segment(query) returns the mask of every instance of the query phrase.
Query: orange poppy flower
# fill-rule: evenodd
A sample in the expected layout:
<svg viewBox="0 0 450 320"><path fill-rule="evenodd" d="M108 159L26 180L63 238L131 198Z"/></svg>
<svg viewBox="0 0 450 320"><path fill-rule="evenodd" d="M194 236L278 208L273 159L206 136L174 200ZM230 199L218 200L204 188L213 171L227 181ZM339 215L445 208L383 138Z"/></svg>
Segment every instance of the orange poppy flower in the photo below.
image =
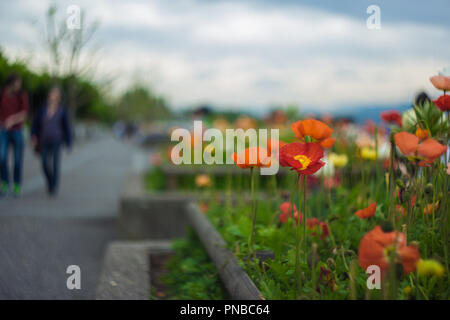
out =
<svg viewBox="0 0 450 320"><path fill-rule="evenodd" d="M406 132L399 132L394 135L394 140L396 145L401 151L410 161L415 163L421 166L427 166L431 163L437 159L446 152L447 146L442 145L432 138L428 138L420 143L419 139L416 135Z"/></svg>
<svg viewBox="0 0 450 320"><path fill-rule="evenodd" d="M389 261L390 255L396 246L396 262L401 263L405 274L414 271L417 263L420 258L420 254L417 246L413 245L407 247L404 233L392 231L390 232L384 232L380 226L376 226L376 227L364 235L360 242L358 253L358 260L361 267L365 270L371 265L378 265L382 271L387 271L389 268Z"/></svg>
<svg viewBox="0 0 450 320"><path fill-rule="evenodd" d="M444 94L437 99L435 100L433 100L433 102L441 111L445 112L450 110L450 95L448 95Z"/></svg>
<svg viewBox="0 0 450 320"><path fill-rule="evenodd" d="M281 166L287 167L291 167L291 170L296 170L300 174L306 175L313 174L326 164L320 160L323 156L323 150L318 144L314 143L291 143L283 146L280 150L279 161Z"/></svg>
<svg viewBox="0 0 450 320"><path fill-rule="evenodd" d="M447 76L437 75L432 77L431 76L430 80L433 85L436 89L446 91L450 91L450 77Z"/></svg>
<svg viewBox="0 0 450 320"><path fill-rule="evenodd" d="M235 153L232 154L232 158L237 166L244 169L254 167L270 167L271 161L267 154L267 150L263 148L255 147L249 147L242 152L238 155Z"/></svg>
<svg viewBox="0 0 450 320"><path fill-rule="evenodd" d="M386 122L388 123L397 124L400 128L402 125L402 117L400 113L396 110L388 110L390 111L381 112L380 115L381 119Z"/></svg>
<svg viewBox="0 0 450 320"><path fill-rule="evenodd" d="M439 207L439 201L438 201L434 203L430 203L426 205L423 211L424 211L424 214L429 215L433 214Z"/></svg>
<svg viewBox="0 0 450 320"><path fill-rule="evenodd" d="M320 142L330 137L333 131L333 130L324 123L320 121L313 119L309 119L305 120L301 120L296 122L291 125L291 128L295 134L298 139L304 141L306 136L308 136L315 142Z"/></svg>
<svg viewBox="0 0 450 320"><path fill-rule="evenodd" d="M355 212L355 215L360 218L363 219L367 219L371 217L375 214L376 210L377 204L378 203L374 202L367 207L368 208L361 209Z"/></svg>
<svg viewBox="0 0 450 320"><path fill-rule="evenodd" d="M427 138L428 136L428 131L425 129L423 129L419 126L418 125L416 131L415 135L421 140L423 140Z"/></svg>
<svg viewBox="0 0 450 320"><path fill-rule="evenodd" d="M332 147L336 141L336 138L335 138L329 137L331 138L327 138L319 142L320 146L323 148L328 149Z"/></svg>

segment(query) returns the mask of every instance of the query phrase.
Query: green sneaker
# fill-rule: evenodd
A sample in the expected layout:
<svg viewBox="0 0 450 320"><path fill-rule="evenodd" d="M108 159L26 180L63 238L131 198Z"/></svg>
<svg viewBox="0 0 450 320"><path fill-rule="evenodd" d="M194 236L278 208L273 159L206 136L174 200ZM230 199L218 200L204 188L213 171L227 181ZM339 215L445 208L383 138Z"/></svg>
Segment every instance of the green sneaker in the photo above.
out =
<svg viewBox="0 0 450 320"><path fill-rule="evenodd" d="M9 190L9 185L5 182L1 182L0 187L0 197L3 197L7 195Z"/></svg>
<svg viewBox="0 0 450 320"><path fill-rule="evenodd" d="M17 184L14 184L13 189L13 196L16 197L20 197L21 193L21 186Z"/></svg>

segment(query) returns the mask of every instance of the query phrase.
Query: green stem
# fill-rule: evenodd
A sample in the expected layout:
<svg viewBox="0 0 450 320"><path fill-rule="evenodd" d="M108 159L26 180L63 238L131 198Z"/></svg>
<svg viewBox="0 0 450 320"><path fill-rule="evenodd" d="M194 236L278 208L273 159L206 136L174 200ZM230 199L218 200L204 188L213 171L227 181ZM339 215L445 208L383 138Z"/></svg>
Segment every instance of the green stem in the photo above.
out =
<svg viewBox="0 0 450 320"><path fill-rule="evenodd" d="M306 177L307 176L303 175L303 182L302 186L303 192L303 229L304 245L305 263L307 262L307 237L306 228L307 214L306 209L307 211L306 204Z"/></svg>
<svg viewBox="0 0 450 320"><path fill-rule="evenodd" d="M250 256L254 257L255 259L254 242L255 225L256 221L256 209L255 190L255 186L254 169L255 168L251 167L251 193L252 203L251 207L252 213L252 228L250 236L249 244Z"/></svg>

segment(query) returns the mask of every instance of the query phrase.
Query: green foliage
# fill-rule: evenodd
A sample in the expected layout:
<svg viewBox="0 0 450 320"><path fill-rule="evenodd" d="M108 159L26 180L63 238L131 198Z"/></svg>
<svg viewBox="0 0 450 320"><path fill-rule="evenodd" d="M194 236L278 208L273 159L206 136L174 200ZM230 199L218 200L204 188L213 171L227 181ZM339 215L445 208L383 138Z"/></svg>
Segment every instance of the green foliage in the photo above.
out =
<svg viewBox="0 0 450 320"><path fill-rule="evenodd" d="M92 119L106 123L111 123L116 119L116 115L114 107L105 102L105 99L98 85L86 79L75 78L70 76L66 77L53 77L46 73L37 73L29 70L25 62L21 61L9 62L0 49L0 87L2 87L6 79L11 72L16 72L22 76L23 80L23 88L27 91L29 95L32 112L45 103L48 92L52 85L58 84L62 87L64 101L67 103L67 97L64 96L68 91L69 86L72 85L77 89L76 92L78 107L75 114L79 119Z"/></svg>
<svg viewBox="0 0 450 320"><path fill-rule="evenodd" d="M170 116L170 111L164 99L161 97L155 95L149 90L139 85L137 85L125 92L121 98L117 108L118 115L123 119L137 121L145 120L148 121L166 119Z"/></svg>
<svg viewBox="0 0 450 320"><path fill-rule="evenodd" d="M169 262L167 266L170 272L163 277L162 281L168 286L169 294L173 299L188 300L196 299L209 300L220 300L229 298L218 276L215 266L210 260L200 241L192 229L188 229L187 235L184 239L174 241L173 245L174 251L174 255Z"/></svg>

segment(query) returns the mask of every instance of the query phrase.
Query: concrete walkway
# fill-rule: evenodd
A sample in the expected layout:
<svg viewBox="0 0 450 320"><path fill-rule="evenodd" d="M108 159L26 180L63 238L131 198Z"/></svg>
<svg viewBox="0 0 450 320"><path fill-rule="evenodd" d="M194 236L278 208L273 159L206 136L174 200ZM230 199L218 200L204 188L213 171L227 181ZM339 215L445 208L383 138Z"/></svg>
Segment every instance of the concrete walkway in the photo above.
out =
<svg viewBox="0 0 450 320"><path fill-rule="evenodd" d="M101 267L101 263L106 243L116 238L116 219L118 198L124 182L139 154L132 145L119 142L107 137L94 142L85 144L75 149L69 155L64 153L60 191L57 198L49 198L45 191L44 181L37 158L28 153L25 162L25 174L22 199L7 198L0 200L0 299L93 299ZM68 290L66 284L67 279L66 268L70 265L78 265L81 269L81 290Z"/></svg>

